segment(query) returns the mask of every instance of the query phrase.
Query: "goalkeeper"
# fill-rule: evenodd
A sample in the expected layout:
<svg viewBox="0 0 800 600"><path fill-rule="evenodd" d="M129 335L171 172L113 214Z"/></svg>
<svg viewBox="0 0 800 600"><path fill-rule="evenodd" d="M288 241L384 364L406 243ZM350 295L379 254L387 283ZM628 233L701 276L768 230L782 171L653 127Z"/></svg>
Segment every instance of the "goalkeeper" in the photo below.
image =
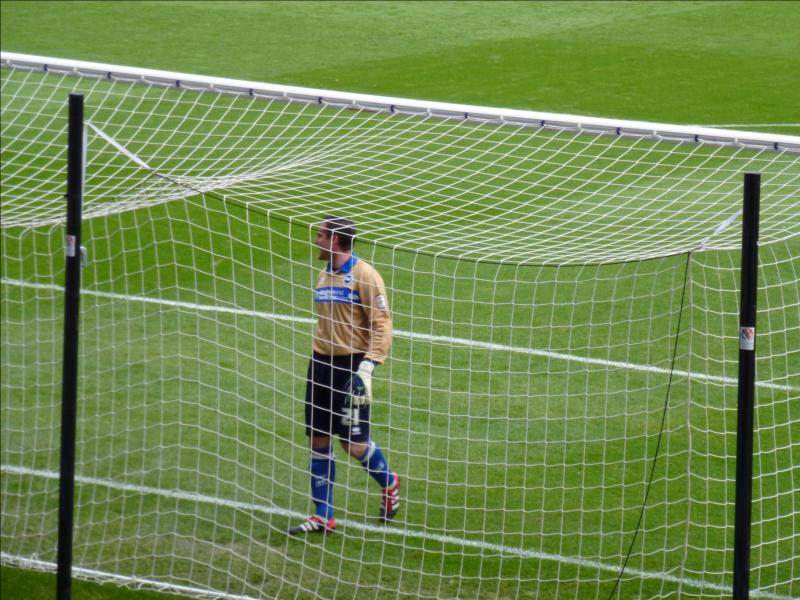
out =
<svg viewBox="0 0 800 600"><path fill-rule="evenodd" d="M398 513L400 483L397 473L390 471L382 450L370 437L370 403L372 399L372 373L376 366L384 362L392 341L392 324L383 279L373 267L356 256L353 250L356 231L353 220L327 216L318 227L315 243L319 251L319 259L328 262L317 278L314 299L318 317L313 340L313 354L309 363L305 403L306 434L310 437L311 449L310 472L312 499L316 509L314 514L302 523L289 529L289 534L326 533L334 530L333 488L336 466L330 438L335 434L348 454L357 459L383 490L379 518L386 523Z"/></svg>

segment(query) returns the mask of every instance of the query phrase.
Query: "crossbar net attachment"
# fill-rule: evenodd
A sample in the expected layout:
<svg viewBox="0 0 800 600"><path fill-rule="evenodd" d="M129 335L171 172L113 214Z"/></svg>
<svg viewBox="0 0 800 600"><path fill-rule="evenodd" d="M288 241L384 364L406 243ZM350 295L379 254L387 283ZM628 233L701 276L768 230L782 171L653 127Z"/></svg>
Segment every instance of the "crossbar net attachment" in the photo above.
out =
<svg viewBox="0 0 800 600"><path fill-rule="evenodd" d="M762 172L751 588L755 597L800 597L800 236L800 138L385 99L3 53L2 63L2 357L2 563L53 569L57 523L67 95L85 94L88 137L83 232L88 259L82 283L74 554L75 575L202 597L596 598L730 596L732 576L742 178L746 171ZM334 501L338 526L335 535L287 537L286 528L311 513L303 401L315 314L312 293L321 264L313 244L316 226L328 214L352 217L360 230L355 252L384 276L396 335L388 361L374 372L373 433L402 482L401 513L388 525L376 519L380 490L362 468L338 449Z"/></svg>

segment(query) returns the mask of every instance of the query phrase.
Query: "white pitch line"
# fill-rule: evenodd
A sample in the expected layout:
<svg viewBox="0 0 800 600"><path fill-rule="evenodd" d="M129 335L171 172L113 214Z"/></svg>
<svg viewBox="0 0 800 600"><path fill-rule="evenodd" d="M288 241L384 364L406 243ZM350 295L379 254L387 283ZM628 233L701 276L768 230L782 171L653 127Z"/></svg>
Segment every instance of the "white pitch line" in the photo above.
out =
<svg viewBox="0 0 800 600"><path fill-rule="evenodd" d="M370 533L428 540L461 547L466 547L529 559L555 562L613 573L619 573L619 567L597 561L473 540L399 527L370 525L350 520L337 520L343 527ZM306 518L307 514L269 506L229 500L197 493L163 489L75 475L76 483L105 487L116 490L214 505L243 511L301 519ZM668 573L648 571L627 567L624 573L646 579L653 579L698 589L709 589L724 593L730 591L731 587L699 579L680 577ZM3 464L0 469L5 473L38 477L55 480L59 479L59 472L34 469ZM764 591L751 590L751 596L778 600L793 600L790 596L779 595ZM243 600L250 597L223 595L229 599ZM137 578L138 583L147 581Z"/></svg>
<svg viewBox="0 0 800 600"><path fill-rule="evenodd" d="M99 580L110 581L123 585L152 589L167 593L185 595L216 600L223 598L230 600L262 600L255 597L240 595L234 595L218 591L204 589L172 583L167 583L136 576L131 576L85 568L73 565L71 571L74 578L95 582ZM18 556L2 551L0 555L0 562L25 569L50 572L56 572L57 563L45 561L35 558Z"/></svg>
<svg viewBox="0 0 800 600"><path fill-rule="evenodd" d="M506 345L454 337L433 335L400 330L395 330L393 335L411 339L465 346L469 347L531 355L577 363L661 374L669 374L671 369L627 362L587 357L539 349ZM82 295L159 305L199 311L246 316L268 320L313 324L315 319L307 317L298 317L289 315L237 308L216 306L148 297L89 290L81 290ZM693 380L728 385L738 385L738 378L720 376L682 370L674 370L672 375ZM63 292L63 287L52 284L36 284L14 279L0 278L1 283L35 289ZM784 391L800 391L800 387L757 381L755 385L762 388Z"/></svg>

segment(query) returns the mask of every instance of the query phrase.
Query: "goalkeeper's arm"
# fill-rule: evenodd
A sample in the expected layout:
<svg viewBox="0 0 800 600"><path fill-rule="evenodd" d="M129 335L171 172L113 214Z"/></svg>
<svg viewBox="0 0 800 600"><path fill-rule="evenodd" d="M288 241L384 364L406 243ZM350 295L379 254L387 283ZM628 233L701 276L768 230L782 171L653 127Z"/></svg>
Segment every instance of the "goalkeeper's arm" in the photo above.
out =
<svg viewBox="0 0 800 600"><path fill-rule="evenodd" d="M368 349L357 370L352 376L350 392L352 406L367 406L372 401L372 374L376 365L384 361L391 345L392 337L392 321L389 309L384 282L379 273L370 267L369 272L369 279L359 283L359 295L364 301L364 310L361 316L359 326L369 331L370 337L368 345Z"/></svg>

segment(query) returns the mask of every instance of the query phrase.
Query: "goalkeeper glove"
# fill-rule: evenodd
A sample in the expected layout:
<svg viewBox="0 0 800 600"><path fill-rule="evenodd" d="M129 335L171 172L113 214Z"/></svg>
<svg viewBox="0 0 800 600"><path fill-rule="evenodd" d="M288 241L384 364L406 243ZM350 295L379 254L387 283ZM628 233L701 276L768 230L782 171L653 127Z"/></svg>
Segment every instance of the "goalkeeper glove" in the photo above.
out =
<svg viewBox="0 0 800 600"><path fill-rule="evenodd" d="M355 407L367 406L371 402L372 396L372 373L375 367L375 363L367 358L361 361L356 373L351 377L350 386L351 405Z"/></svg>

